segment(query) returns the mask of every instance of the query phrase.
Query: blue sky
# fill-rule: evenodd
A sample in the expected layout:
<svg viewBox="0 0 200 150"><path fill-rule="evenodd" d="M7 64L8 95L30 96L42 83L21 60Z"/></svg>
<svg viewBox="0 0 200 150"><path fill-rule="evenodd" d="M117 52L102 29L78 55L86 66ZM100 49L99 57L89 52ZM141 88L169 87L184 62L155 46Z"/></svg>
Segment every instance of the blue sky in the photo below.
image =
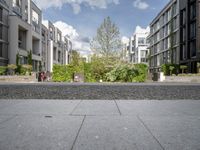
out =
<svg viewBox="0 0 200 150"><path fill-rule="evenodd" d="M91 38L95 36L97 28L102 22L105 17L110 16L113 22L119 27L121 35L122 36L130 37L133 33L137 25L142 26L140 27L146 28L152 20L159 12L170 0L41 0L35 0L43 12L43 20L50 20L54 23L58 21L63 23L57 25L63 30L70 26L69 30L73 30L72 37L75 32L78 34L75 38L76 40L78 36L77 42L83 42L87 42L86 38ZM69 26L62 27L64 23ZM87 47L85 43L85 49Z"/></svg>

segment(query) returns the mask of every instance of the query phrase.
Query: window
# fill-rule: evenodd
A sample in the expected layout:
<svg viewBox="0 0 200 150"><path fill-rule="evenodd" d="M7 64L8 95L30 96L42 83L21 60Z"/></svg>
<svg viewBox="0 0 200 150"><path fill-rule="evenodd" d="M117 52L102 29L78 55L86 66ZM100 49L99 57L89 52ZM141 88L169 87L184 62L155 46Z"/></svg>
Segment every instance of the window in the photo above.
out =
<svg viewBox="0 0 200 150"><path fill-rule="evenodd" d="M3 10L0 6L0 21L3 21Z"/></svg>
<svg viewBox="0 0 200 150"><path fill-rule="evenodd" d="M13 6L15 7L16 6L20 7L21 5L21 0L13 0Z"/></svg>
<svg viewBox="0 0 200 150"><path fill-rule="evenodd" d="M53 60L56 60L56 48L54 48L53 53Z"/></svg>
<svg viewBox="0 0 200 150"><path fill-rule="evenodd" d="M58 62L61 62L61 53L62 52L58 51Z"/></svg>
<svg viewBox="0 0 200 150"><path fill-rule="evenodd" d="M0 43L0 57L3 57L3 45L4 44Z"/></svg>
<svg viewBox="0 0 200 150"><path fill-rule="evenodd" d="M190 5L190 20L193 20L196 16L196 4L194 3Z"/></svg>
<svg viewBox="0 0 200 150"><path fill-rule="evenodd" d="M37 24L39 24L39 14L34 10L32 10L32 21L36 23Z"/></svg>
<svg viewBox="0 0 200 150"><path fill-rule="evenodd" d="M181 60L185 60L187 55L186 47L184 43L182 46L181 44Z"/></svg>
<svg viewBox="0 0 200 150"><path fill-rule="evenodd" d="M192 52L191 55L193 57L197 56L196 55L196 41L192 41L191 43L190 41L190 51Z"/></svg>
<svg viewBox="0 0 200 150"><path fill-rule="evenodd" d="M50 30L49 28L50 32L50 39L53 40L53 30L50 26Z"/></svg>
<svg viewBox="0 0 200 150"><path fill-rule="evenodd" d="M184 9L182 10L181 11L181 19L180 17L181 21L181 26L184 26L186 23L186 10Z"/></svg>
<svg viewBox="0 0 200 150"><path fill-rule="evenodd" d="M142 50L140 55L141 55L142 58L145 58L146 56L146 50Z"/></svg>
<svg viewBox="0 0 200 150"><path fill-rule="evenodd" d="M62 34L58 33L58 41L61 41L61 35Z"/></svg>
<svg viewBox="0 0 200 150"><path fill-rule="evenodd" d="M144 45L145 43L145 38L138 38L138 44L140 45Z"/></svg>
<svg viewBox="0 0 200 150"><path fill-rule="evenodd" d="M177 3L174 3L172 10L172 14L175 15L177 14Z"/></svg>
<svg viewBox="0 0 200 150"><path fill-rule="evenodd" d="M196 23L195 22L191 24L190 25L190 37L191 39L196 37Z"/></svg>
<svg viewBox="0 0 200 150"><path fill-rule="evenodd" d="M145 58L141 58L141 62L146 63L147 61L147 59Z"/></svg>

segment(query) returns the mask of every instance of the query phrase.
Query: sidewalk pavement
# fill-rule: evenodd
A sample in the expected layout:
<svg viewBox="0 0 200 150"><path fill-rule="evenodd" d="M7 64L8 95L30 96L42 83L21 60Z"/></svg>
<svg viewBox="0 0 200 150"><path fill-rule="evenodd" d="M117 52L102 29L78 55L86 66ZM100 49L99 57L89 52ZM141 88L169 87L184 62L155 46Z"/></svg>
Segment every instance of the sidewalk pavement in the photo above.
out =
<svg viewBox="0 0 200 150"><path fill-rule="evenodd" d="M81 100L63 100L58 101L54 100L0 100L0 150L85 150L199 150L200 146L200 101L187 100L175 101L148 101L144 100L140 101L119 100L118 101L112 100L108 101L100 100L81 101Z"/></svg>

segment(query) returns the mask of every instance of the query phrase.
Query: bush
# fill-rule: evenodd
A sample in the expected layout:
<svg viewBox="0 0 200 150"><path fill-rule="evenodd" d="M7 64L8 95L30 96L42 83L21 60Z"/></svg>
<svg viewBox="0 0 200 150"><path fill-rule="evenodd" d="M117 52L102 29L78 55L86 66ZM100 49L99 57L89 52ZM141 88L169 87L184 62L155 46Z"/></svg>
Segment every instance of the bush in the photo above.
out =
<svg viewBox="0 0 200 150"><path fill-rule="evenodd" d="M84 72L85 82L96 82L96 81L93 70L92 65L92 63L84 63Z"/></svg>
<svg viewBox="0 0 200 150"><path fill-rule="evenodd" d="M17 73L20 75L28 75L26 74L30 75L32 71L32 66L30 65L18 65L16 70L16 74Z"/></svg>
<svg viewBox="0 0 200 150"><path fill-rule="evenodd" d="M145 82L147 78L148 68L149 67L145 64L135 64L134 67L135 65L136 75L135 77L134 77L132 82Z"/></svg>
<svg viewBox="0 0 200 150"><path fill-rule="evenodd" d="M182 72L183 74L184 72L184 71L189 67L185 65L181 65L180 68Z"/></svg>
<svg viewBox="0 0 200 150"><path fill-rule="evenodd" d="M163 72L165 76L169 76L173 74L176 74L177 75L179 71L179 67L180 69L179 65L175 64L163 64L161 67L161 71Z"/></svg>
<svg viewBox="0 0 200 150"><path fill-rule="evenodd" d="M9 64L11 65L8 65L7 69L8 67L8 74L13 75L14 75L17 68L17 66L13 64Z"/></svg>
<svg viewBox="0 0 200 150"><path fill-rule="evenodd" d="M147 75L147 65L143 64L137 64L133 65L129 64L122 64L117 66L112 70L108 73L106 74L107 80L107 81L112 82L145 82Z"/></svg>
<svg viewBox="0 0 200 150"><path fill-rule="evenodd" d="M54 82L69 82L73 80L73 70L71 66L63 65L54 65L53 68L53 73L52 78Z"/></svg>
<svg viewBox="0 0 200 150"><path fill-rule="evenodd" d="M3 66L0 66L0 75L5 75L7 70L7 67Z"/></svg>

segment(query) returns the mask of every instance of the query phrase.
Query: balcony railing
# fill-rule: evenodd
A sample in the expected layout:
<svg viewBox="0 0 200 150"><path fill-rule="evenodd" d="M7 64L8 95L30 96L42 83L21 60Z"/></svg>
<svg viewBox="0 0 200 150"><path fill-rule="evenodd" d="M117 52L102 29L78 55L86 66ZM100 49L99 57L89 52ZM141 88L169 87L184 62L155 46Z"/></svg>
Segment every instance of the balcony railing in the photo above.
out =
<svg viewBox="0 0 200 150"><path fill-rule="evenodd" d="M40 33L40 28L36 22L32 21L32 30L36 32L36 33Z"/></svg>
<svg viewBox="0 0 200 150"><path fill-rule="evenodd" d="M22 11L19 5L18 7L16 4L13 4L13 11L19 15L21 16L22 15Z"/></svg>

